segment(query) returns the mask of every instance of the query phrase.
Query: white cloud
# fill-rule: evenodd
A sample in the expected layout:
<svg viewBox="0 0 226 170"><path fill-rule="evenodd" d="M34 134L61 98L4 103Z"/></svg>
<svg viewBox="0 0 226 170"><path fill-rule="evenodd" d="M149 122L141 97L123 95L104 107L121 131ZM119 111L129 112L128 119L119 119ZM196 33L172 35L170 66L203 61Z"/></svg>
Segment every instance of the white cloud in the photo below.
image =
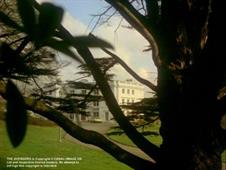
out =
<svg viewBox="0 0 226 170"><path fill-rule="evenodd" d="M62 25L73 35L80 35L87 34L87 26L85 25L76 18L71 15L70 15L66 10L63 18Z"/></svg>
<svg viewBox="0 0 226 170"><path fill-rule="evenodd" d="M148 79L150 75L149 74L148 70L144 69L146 68L141 68L140 70L139 68L138 74L142 77L146 79Z"/></svg>
<svg viewBox="0 0 226 170"><path fill-rule="evenodd" d="M136 72L140 75L150 80L156 80L156 74L148 75L151 72L156 72L156 69L152 61L151 52L141 52L146 47L147 43L146 41L139 33L132 29L120 28L116 33L114 32L115 28L114 27L110 27L105 24L94 31L95 35L113 44L115 48L114 52L119 56ZM66 13L63 21L63 25L74 35L79 35L88 33L87 27L83 24L77 19L72 17L69 13ZM121 66L117 66L112 69L117 76L116 79L123 79L131 77ZM92 53L93 53L95 57L106 57L107 55L99 49L92 49ZM76 71L75 66L71 66L67 72L72 72L72 67L75 73ZM118 18L115 18L115 22L117 23ZM73 76L65 76L70 78Z"/></svg>
<svg viewBox="0 0 226 170"><path fill-rule="evenodd" d="M143 78L150 80L152 83L157 84L157 73L155 72L151 72L149 69L145 68L140 68L138 72L139 75Z"/></svg>
<svg viewBox="0 0 226 170"><path fill-rule="evenodd" d="M124 60L134 71L148 79L155 79L156 75L153 74L151 77L146 74L149 72L156 72L156 69L152 61L151 52L142 52L143 48L144 50L148 44L146 40L134 29L128 29L121 26L115 33L115 30L118 25L121 18L117 17L112 17L110 23L111 27L109 24L105 24L100 27L96 28L94 32L95 35L113 44L115 48L114 52ZM65 12L62 24L69 30L72 35L83 35L89 33L86 25L85 25L77 18L72 17L68 12ZM62 57L62 59L73 63L72 65L65 68L62 72L64 79L71 79L75 76L70 74L76 73L76 66L79 64L72 62L69 58L64 55L60 54ZM116 78L123 79L130 77L121 67L117 66L112 70L119 76ZM93 53L95 57L105 57L108 55L98 49L92 49L92 53ZM129 25L125 21L121 25ZM41 1L45 1L47 0L38 0ZM53 1L49 0L48 1Z"/></svg>
<svg viewBox="0 0 226 170"><path fill-rule="evenodd" d="M143 52L143 50L147 47L148 43L135 29L130 29L122 27L120 27L115 33L115 30L117 27L119 23L120 17L114 17L112 18L111 19L111 25L114 25L112 26L108 26L108 24L105 24L100 27L96 29L94 33L98 36L109 41L110 42L115 46L115 53L123 59L134 71L139 73L140 70L146 70L146 72L156 72L156 68L152 60L152 56L150 51L148 52ZM128 74L124 73L121 69L116 69L117 72L121 72L121 77L128 77ZM128 23L124 21L121 25L128 25ZM152 75L151 78L154 77L157 75ZM151 76L147 77L145 78L150 78L150 77Z"/></svg>

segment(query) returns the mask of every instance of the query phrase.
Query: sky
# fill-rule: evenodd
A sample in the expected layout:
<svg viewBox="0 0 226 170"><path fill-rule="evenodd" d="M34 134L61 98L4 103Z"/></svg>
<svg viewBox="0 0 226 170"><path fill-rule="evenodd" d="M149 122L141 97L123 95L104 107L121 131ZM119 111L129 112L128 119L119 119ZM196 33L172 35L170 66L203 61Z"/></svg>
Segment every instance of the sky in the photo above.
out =
<svg viewBox="0 0 226 170"><path fill-rule="evenodd" d="M156 69L153 63L151 55L151 51L147 52L142 52L148 45L147 41L135 30L126 28L128 24L120 15L116 15L110 19L109 22L95 28L92 33L97 36L111 43L114 47L113 52L118 55L122 59L143 78L146 78L156 84ZM96 22L98 18L93 16L94 14L98 14L104 11L109 5L103 0L47 0L57 5L63 7L65 11L64 18L62 24L74 35L81 35L88 34L92 29ZM78 63L72 62L69 58L64 55L59 53L60 61L63 61L67 63L71 63L68 67L64 68L61 72L61 76L63 80L71 79L75 79L77 70ZM112 69L112 72L116 75L115 79L124 80L131 77L120 66L117 66ZM106 57L107 55L100 50L96 49L92 49L92 53L93 53L95 57ZM40 2L47 1L45 0L37 0ZM117 28L121 21L121 25L117 30Z"/></svg>

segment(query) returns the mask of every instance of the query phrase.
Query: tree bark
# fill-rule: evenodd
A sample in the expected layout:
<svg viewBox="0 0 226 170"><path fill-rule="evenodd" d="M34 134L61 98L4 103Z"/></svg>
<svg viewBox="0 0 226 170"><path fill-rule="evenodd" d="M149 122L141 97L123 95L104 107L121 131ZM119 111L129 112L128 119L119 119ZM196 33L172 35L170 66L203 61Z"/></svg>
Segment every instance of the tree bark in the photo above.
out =
<svg viewBox="0 0 226 170"><path fill-rule="evenodd" d="M190 67L180 74L181 78L175 77L176 73L169 68L170 64L159 68L158 87L158 98L160 111L161 127L160 132L163 138L163 143L161 146L161 153L160 160L156 163L159 170L173 169L176 170L221 170L221 154L224 148L224 141L221 140L222 136L220 124L221 117L219 112L217 95L223 84L222 84L225 74L226 65L225 64L224 57L222 56L224 47L218 42L224 34L225 35L222 21L218 21L220 17L224 16L225 12L219 7L222 5L220 1L212 1L210 17L208 23L208 31L209 31L207 43L203 49L193 49L193 62ZM165 52L161 53L163 58L169 58ZM171 55L178 56L177 50L176 53L171 52ZM174 61L171 57L169 61Z"/></svg>
<svg viewBox="0 0 226 170"><path fill-rule="evenodd" d="M192 1L166 0L161 0L161 13L159 13L160 21L154 24L138 12L131 4L128 0L114 0L116 1L105 0L117 9L127 21L145 37L153 47L154 53L153 59L158 69L158 88L157 90L161 123L161 127L160 132L163 138L163 143L160 148L160 154L158 148L143 138L126 119L123 114L114 98L109 86L96 65L90 51L85 47L77 50L88 64L100 88L111 111L120 125L134 142L139 147L151 157L155 158L157 170L166 170L170 169L179 170L221 170L221 154L223 150L226 142L222 136L222 130L220 126L221 115L219 114L218 101L217 97L219 91L222 86L226 67L223 41L225 41L225 25L221 18L225 16L224 4L221 0L206 0L200 1L196 0ZM119 148L102 136L92 131L84 131L84 129L74 126L63 117L52 110L45 111L39 110L41 114L55 121L66 130L84 142L91 143L101 147L119 160L127 164L136 169L155 169L154 165L126 152ZM62 37L71 36L62 26L58 30ZM203 30L208 23L208 33L203 36ZM211 13L208 12L211 6ZM120 155L116 155L119 151Z"/></svg>
<svg viewBox="0 0 226 170"><path fill-rule="evenodd" d="M157 168L163 170L174 169L183 170L187 169L208 170L221 170L221 155L226 143L220 124L221 114L218 105L217 97L219 90L223 85L223 81L226 66L223 42L225 41L225 25L221 19L225 15L225 11L222 7L223 5L220 0L190 1L177 1L161 0L161 10L159 23L155 24L152 19L149 24L145 18L138 13L132 5L120 0L113 1L105 0L117 9L121 15L151 43L148 35L150 34L154 37L158 47L161 64L155 64L158 68L158 99L160 111L161 125L160 131L163 138L163 143L160 149L161 156L157 163ZM146 9L150 14L154 10ZM208 31L204 32L205 26L207 26ZM188 66L183 69L181 64Z"/></svg>

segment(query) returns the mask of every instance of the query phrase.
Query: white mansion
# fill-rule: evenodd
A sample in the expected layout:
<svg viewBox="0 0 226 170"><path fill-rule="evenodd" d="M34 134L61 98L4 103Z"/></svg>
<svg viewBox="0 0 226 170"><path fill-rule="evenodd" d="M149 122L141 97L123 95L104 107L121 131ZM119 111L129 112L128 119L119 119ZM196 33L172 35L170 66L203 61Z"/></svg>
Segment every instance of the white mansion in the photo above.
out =
<svg viewBox="0 0 226 170"><path fill-rule="evenodd" d="M119 105L124 105L129 104L140 101L144 98L144 87L140 84L131 79L128 79L124 81L115 80L109 82L111 88L114 94L117 101L118 101ZM74 121L78 121L75 119L79 119L85 121L85 120L90 121L94 120L103 121L108 121L112 119L113 117L111 113L109 111L104 101L102 100L100 101L95 101L88 103L88 105L86 111L88 114L88 116L77 115L75 114L70 116ZM65 92L62 91L63 90L69 91L74 93L75 94L86 94L90 91L86 88L82 89L83 88L76 89L72 89L68 87L64 88L62 88L60 95L61 94L62 96ZM101 95L99 91L94 91L93 94L97 94ZM127 110L123 110L125 115L126 113L127 115Z"/></svg>

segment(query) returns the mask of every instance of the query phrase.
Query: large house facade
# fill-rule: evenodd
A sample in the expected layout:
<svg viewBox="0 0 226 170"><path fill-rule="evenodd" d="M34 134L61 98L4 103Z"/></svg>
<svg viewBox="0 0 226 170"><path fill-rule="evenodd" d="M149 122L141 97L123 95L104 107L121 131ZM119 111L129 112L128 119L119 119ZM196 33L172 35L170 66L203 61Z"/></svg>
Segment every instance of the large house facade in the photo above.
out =
<svg viewBox="0 0 226 170"><path fill-rule="evenodd" d="M130 104L141 101L144 97L144 87L139 83L131 79L128 79L124 81L114 80L109 82L109 84L117 101L118 101L119 105L125 105ZM74 114L70 115L70 118L76 122L78 119L84 121L98 121L102 122L105 121L109 121L113 119L113 117L108 108L104 100L95 100L97 101L88 102L86 110L87 114L86 116ZM60 94L62 95L65 93L65 89L66 90L79 95L80 94L87 94L89 93L89 89L85 88L72 89L69 87L64 88L63 87L62 90ZM99 90L95 90L91 93L94 95L98 95L102 96L101 92ZM126 115L128 111L124 109L123 111L125 115Z"/></svg>

